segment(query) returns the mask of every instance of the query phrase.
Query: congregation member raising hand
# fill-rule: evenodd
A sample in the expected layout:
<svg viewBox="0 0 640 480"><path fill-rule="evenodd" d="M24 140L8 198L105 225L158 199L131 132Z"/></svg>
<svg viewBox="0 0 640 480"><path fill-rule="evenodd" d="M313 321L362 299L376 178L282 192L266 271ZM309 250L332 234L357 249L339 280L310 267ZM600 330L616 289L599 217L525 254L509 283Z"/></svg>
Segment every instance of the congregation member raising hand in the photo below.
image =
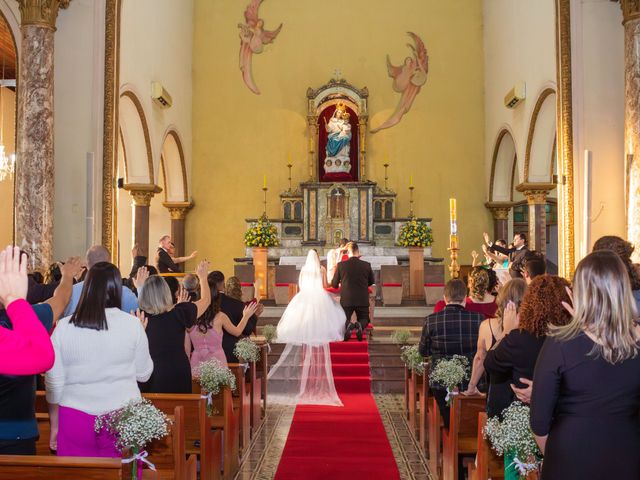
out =
<svg viewBox="0 0 640 480"><path fill-rule="evenodd" d="M5 308L12 325L11 329L4 326L0 326L0 373L12 375L28 375L43 372L52 366L54 359L54 352L47 330L38 319L33 309L25 300L27 293L28 286L26 257L20 254L20 249L16 247L8 247L0 253L0 301Z"/></svg>
<svg viewBox="0 0 640 480"><path fill-rule="evenodd" d="M178 303L174 305L169 287L162 277L155 275L146 279L142 285L136 285L139 291L139 303L148 323L146 329L151 357L154 363L154 371L149 381L141 386L141 391L157 393L191 393L192 385L191 365L185 349L185 338L187 330L193 327L198 317L202 316L210 305L211 297L209 289L203 287L199 300L190 303L188 293L181 287L178 297ZM209 264L206 260L199 263L196 272L201 285L206 285Z"/></svg>
<svg viewBox="0 0 640 480"><path fill-rule="evenodd" d="M112 457L122 455L114 446L114 438L104 432L99 434L94 431L95 416L118 409L131 399L141 397L136 381L146 381L154 370L143 326L136 318L122 310L122 280L119 270L109 262L98 262L88 271L75 312L59 321L51 338L55 352L55 364L45 377L51 424L51 435L50 446L63 456L103 456Z"/></svg>
<svg viewBox="0 0 640 480"><path fill-rule="evenodd" d="M579 263L574 276L572 318L568 325L554 328L541 349L535 369L531 405L531 426L544 457L541 479L640 479L640 427L638 413L640 409L640 327L636 324L637 312L626 267L613 251L603 250L591 253Z"/></svg>

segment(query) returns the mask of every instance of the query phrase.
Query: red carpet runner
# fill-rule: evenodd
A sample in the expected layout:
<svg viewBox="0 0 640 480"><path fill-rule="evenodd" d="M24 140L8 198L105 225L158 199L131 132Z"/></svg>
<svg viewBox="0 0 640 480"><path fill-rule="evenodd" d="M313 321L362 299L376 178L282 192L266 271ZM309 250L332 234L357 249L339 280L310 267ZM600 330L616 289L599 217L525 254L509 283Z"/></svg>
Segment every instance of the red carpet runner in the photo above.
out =
<svg viewBox="0 0 640 480"><path fill-rule="evenodd" d="M399 480L399 472L376 405L372 396L367 343L353 341L332 343L330 347L335 387L345 407L297 406L285 446L275 478L279 480L301 479L346 480L370 479Z"/></svg>

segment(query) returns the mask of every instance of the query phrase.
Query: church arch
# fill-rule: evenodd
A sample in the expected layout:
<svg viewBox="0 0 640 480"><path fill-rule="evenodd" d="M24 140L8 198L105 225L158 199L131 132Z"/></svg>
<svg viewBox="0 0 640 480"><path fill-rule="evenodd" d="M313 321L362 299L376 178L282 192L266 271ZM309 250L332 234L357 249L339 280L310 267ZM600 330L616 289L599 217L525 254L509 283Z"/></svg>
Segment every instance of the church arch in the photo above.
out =
<svg viewBox="0 0 640 480"><path fill-rule="evenodd" d="M185 202L189 201L188 185L187 178L186 165L182 143L176 128L170 127L164 137L161 152L161 166L163 173L163 182L164 198L166 202Z"/></svg>
<svg viewBox="0 0 640 480"><path fill-rule="evenodd" d="M537 100L530 121L525 154L524 173L524 182L533 183L551 183L555 167L556 137L556 94L554 88L547 88L542 91Z"/></svg>
<svg viewBox="0 0 640 480"><path fill-rule="evenodd" d="M517 158L515 142L511 133L508 128L504 127L499 132L497 136L492 156L489 192L489 202L505 202L512 201L514 171L517 167Z"/></svg>
<svg viewBox="0 0 640 480"><path fill-rule="evenodd" d="M119 122L122 139L122 145L127 153L126 172L127 183L146 184L154 184L154 173L152 151L149 129L143 107L137 95L132 90L125 90L120 94L119 111Z"/></svg>

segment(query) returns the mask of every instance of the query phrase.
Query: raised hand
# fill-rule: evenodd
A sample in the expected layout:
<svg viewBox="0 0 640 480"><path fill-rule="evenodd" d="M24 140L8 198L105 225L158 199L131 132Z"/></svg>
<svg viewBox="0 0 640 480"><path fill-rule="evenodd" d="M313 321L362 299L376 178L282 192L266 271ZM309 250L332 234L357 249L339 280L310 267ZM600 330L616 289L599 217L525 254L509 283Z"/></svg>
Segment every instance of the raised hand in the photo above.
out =
<svg viewBox="0 0 640 480"><path fill-rule="evenodd" d="M518 328L519 322L518 318L515 303L510 300L504 310L503 317L503 330L505 335L514 329Z"/></svg>
<svg viewBox="0 0 640 480"><path fill-rule="evenodd" d="M148 319L146 316L145 312L139 309L138 308L135 312L133 311L129 312L133 315L136 316L141 323L144 329L146 329L148 324Z"/></svg>
<svg viewBox="0 0 640 480"><path fill-rule="evenodd" d="M141 289L144 283L149 276L149 272L147 268L143 266L139 268L137 272L135 278L134 276L133 280L134 285L138 291Z"/></svg>
<svg viewBox="0 0 640 480"><path fill-rule="evenodd" d="M189 293L182 285L180 285L178 290L177 297L177 302L175 303L182 303L189 302L190 298Z"/></svg>
<svg viewBox="0 0 640 480"><path fill-rule="evenodd" d="M258 307L258 303L256 302L251 302L245 306L243 310L243 317L250 317L255 314L256 311Z"/></svg>
<svg viewBox="0 0 640 480"><path fill-rule="evenodd" d="M74 278L78 276L81 272L83 267L82 268L81 262L79 257L71 257L63 264L59 264L60 270L63 277L70 277Z"/></svg>
<svg viewBox="0 0 640 480"><path fill-rule="evenodd" d="M198 252L196 251L194 251L186 258L191 259L195 258Z"/></svg>
<svg viewBox="0 0 640 480"><path fill-rule="evenodd" d="M139 248L138 243L135 243L132 248L131 252L132 258L133 258L137 257L139 252Z"/></svg>
<svg viewBox="0 0 640 480"><path fill-rule="evenodd" d="M489 233L484 232L483 235L484 240L487 245L491 244L490 243L490 238L488 234Z"/></svg>
<svg viewBox="0 0 640 480"><path fill-rule="evenodd" d="M207 277L210 266L210 262L207 260L203 260L198 263L198 265L196 269L196 274L200 277ZM196 253L198 252L193 252Z"/></svg>
<svg viewBox="0 0 640 480"><path fill-rule="evenodd" d="M21 255L19 247L14 247L8 246L5 250L0 253L0 301L6 307L13 301L26 298L28 288L27 267L26 255Z"/></svg>

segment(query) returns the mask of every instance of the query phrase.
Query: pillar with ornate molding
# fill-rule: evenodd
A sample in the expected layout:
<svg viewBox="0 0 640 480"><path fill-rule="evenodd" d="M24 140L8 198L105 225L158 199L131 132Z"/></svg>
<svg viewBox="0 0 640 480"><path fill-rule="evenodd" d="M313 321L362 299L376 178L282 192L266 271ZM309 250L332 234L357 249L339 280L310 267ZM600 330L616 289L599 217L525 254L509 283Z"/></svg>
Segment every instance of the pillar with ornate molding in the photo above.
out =
<svg viewBox="0 0 640 480"><path fill-rule="evenodd" d="M547 196L551 190L555 188L555 184L540 183L525 183L517 186L516 189L524 194L527 199L529 215L529 233L528 246L530 250L535 250L543 255L546 254L546 233L547 229L546 206Z"/></svg>
<svg viewBox="0 0 640 480"><path fill-rule="evenodd" d="M625 153L630 161L626 171L628 190L627 230L628 240L640 247L640 0L620 0L623 16L624 36L625 78Z"/></svg>
<svg viewBox="0 0 640 480"><path fill-rule="evenodd" d="M164 202L163 204L169 211L171 218L171 234L172 240L175 246L175 256L179 257L185 255L185 219L188 212L193 206L193 202Z"/></svg>
<svg viewBox="0 0 640 480"><path fill-rule="evenodd" d="M150 204L151 200L156 193L160 193L162 190L159 186L151 184L129 184L122 187L126 190L129 191L132 197L133 209L132 221L133 225L133 243L138 245L139 251L151 260L151 252L149 250L149 230Z"/></svg>
<svg viewBox="0 0 640 480"><path fill-rule="evenodd" d="M513 204L509 202L486 202L485 207L491 211L494 221L494 231L493 236L494 240L503 239L509 243L509 233L508 216Z"/></svg>
<svg viewBox="0 0 640 480"><path fill-rule="evenodd" d="M70 0L17 0L21 16L21 50L19 54L17 113L17 154L15 188L15 233L16 243L31 253L32 266L36 269L44 269L51 263L53 256L54 167L54 41L55 25L59 9L68 7Z"/></svg>

